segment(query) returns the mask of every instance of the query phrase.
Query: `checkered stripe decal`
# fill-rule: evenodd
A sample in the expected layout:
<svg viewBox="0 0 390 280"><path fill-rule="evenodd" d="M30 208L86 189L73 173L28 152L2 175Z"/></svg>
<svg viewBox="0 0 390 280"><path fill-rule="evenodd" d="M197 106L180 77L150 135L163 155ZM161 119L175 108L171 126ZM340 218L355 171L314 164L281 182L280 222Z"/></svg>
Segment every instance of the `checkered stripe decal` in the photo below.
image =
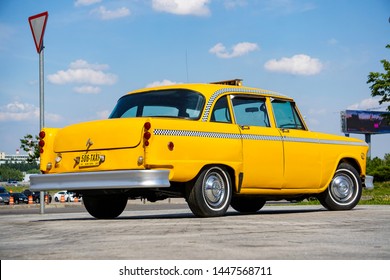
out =
<svg viewBox="0 0 390 280"><path fill-rule="evenodd" d="M255 140L272 141L282 141L282 137L278 136L259 135L249 134L244 134L243 136L242 134L242 139L251 140Z"/></svg>
<svg viewBox="0 0 390 280"><path fill-rule="evenodd" d="M153 131L155 135L174 136L194 137L211 138L232 139L241 139L241 134L227 133L208 132L200 131L182 130L162 129L156 129Z"/></svg>
<svg viewBox="0 0 390 280"><path fill-rule="evenodd" d="M242 135L238 133L223 133L211 132L197 131L183 130L161 129L156 129L153 131L155 135L171 136L194 137L210 138L229 139L242 139L251 140L274 141L281 141L283 137L277 136L260 135L250 134L244 134Z"/></svg>
<svg viewBox="0 0 390 280"><path fill-rule="evenodd" d="M248 134L230 133L207 132L205 131L179 130L169 129L154 129L153 132L155 135L162 136L170 136L193 137L209 138L226 139L241 139L248 140L271 141L278 141L291 142L302 143L325 144L350 145L359 146L363 146L367 145L366 143L354 142L343 141L333 140L326 140L307 138L287 137L267 135Z"/></svg>
<svg viewBox="0 0 390 280"><path fill-rule="evenodd" d="M205 111L202 118L202 121L206 122L209 116L211 107L215 100L221 95L225 93L233 92L236 93L246 93L265 94L271 94L279 96L285 96L271 91L263 90L247 89L238 87L236 88L224 88L217 91L211 96L207 104L206 103Z"/></svg>

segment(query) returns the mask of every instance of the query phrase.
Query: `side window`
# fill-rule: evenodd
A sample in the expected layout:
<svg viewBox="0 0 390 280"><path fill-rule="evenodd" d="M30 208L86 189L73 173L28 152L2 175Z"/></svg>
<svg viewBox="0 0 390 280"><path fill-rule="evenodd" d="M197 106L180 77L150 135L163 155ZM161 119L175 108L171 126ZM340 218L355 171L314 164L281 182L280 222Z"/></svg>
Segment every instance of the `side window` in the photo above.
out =
<svg viewBox="0 0 390 280"><path fill-rule="evenodd" d="M278 100L276 99L272 101L272 105L275 117L277 127L280 128L300 129L304 129L303 123L300 119L298 114L295 108L294 103L288 101Z"/></svg>
<svg viewBox="0 0 390 280"><path fill-rule="evenodd" d="M226 96L222 96L215 104L211 115L211 120L212 122L216 122L231 123L231 118L230 113L228 107L227 97Z"/></svg>
<svg viewBox="0 0 390 280"><path fill-rule="evenodd" d="M269 127L270 125L266 106L265 105L265 99L261 98L241 97L237 97L237 96L232 99L234 113L237 124L242 125L254 126Z"/></svg>
<svg viewBox="0 0 390 280"><path fill-rule="evenodd" d="M122 114L122 118L125 118L136 117L137 115L138 106L134 107L132 107L130 108Z"/></svg>

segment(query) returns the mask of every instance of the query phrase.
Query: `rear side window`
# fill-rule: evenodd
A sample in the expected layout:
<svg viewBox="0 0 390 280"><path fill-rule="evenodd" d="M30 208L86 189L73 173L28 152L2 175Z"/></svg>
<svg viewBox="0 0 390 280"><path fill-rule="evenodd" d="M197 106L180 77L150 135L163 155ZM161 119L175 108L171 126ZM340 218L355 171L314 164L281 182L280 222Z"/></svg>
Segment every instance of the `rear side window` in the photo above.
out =
<svg viewBox="0 0 390 280"><path fill-rule="evenodd" d="M237 124L242 125L252 126L269 127L270 125L267 110L265 103L265 99L261 98L243 97L239 97L235 96L232 100L235 119Z"/></svg>
<svg viewBox="0 0 390 280"><path fill-rule="evenodd" d="M120 98L109 118L120 118L143 117L165 117L180 118L197 119L199 118L204 106L205 100L204 96L197 92L184 89L173 89L169 90L159 90L127 95Z"/></svg>
<svg viewBox="0 0 390 280"><path fill-rule="evenodd" d="M272 99L272 105L275 117L276 123L278 128L299 129L304 129L303 123L302 123L301 119L300 119L295 107L295 104L292 102L281 100L274 99L273 101Z"/></svg>

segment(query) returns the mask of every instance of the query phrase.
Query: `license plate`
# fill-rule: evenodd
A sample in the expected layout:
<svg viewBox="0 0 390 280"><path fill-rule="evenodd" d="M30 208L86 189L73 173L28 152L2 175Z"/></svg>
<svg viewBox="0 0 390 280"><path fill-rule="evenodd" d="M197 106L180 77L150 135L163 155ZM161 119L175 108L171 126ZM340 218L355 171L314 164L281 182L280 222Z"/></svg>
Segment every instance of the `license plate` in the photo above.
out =
<svg viewBox="0 0 390 280"><path fill-rule="evenodd" d="M98 166L100 163L100 154L98 153L90 153L86 154L82 154L80 157L80 160L79 167L89 167Z"/></svg>

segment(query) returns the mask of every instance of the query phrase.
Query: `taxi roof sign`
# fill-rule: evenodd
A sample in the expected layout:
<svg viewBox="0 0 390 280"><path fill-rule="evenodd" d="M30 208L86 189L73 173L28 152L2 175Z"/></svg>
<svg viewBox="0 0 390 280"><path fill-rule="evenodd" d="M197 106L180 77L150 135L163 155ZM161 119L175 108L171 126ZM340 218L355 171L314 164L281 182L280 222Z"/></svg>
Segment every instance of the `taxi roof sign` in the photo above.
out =
<svg viewBox="0 0 390 280"><path fill-rule="evenodd" d="M218 84L227 85L238 86L242 86L243 82L243 80L241 79L234 79L230 80L227 80L215 82L211 82L211 84Z"/></svg>
<svg viewBox="0 0 390 280"><path fill-rule="evenodd" d="M34 15L28 18L29 22L36 48L37 52L40 53L42 49L43 45L43 39L47 21L48 16L48 12L47 11L36 15Z"/></svg>

